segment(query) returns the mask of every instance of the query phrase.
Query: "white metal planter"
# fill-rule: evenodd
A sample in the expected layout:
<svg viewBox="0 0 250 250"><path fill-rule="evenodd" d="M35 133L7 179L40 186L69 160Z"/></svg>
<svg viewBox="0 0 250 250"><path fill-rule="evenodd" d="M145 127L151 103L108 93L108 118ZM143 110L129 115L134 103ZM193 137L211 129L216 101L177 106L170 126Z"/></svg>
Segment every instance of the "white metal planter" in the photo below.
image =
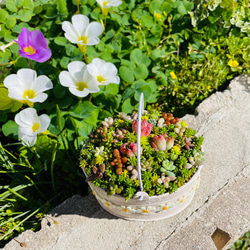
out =
<svg viewBox="0 0 250 250"><path fill-rule="evenodd" d="M106 191L101 188L97 187L92 183L89 182L89 185L92 191L99 203L105 210L114 215L121 218L131 220L147 221L160 220L166 218L171 217L179 213L183 210L189 205L193 198L200 181L200 175L202 167L203 166L199 166L196 172L189 181L179 188L173 194L166 193L162 195L149 196L143 189L141 173L140 159L141 117L143 110L143 94L141 94L140 98L138 114L137 146L137 168L139 176L138 177L140 185L140 191L135 194L135 196L127 201L125 201L125 198L120 195L116 195L108 196ZM84 173L87 177L86 171L82 168Z"/></svg>
<svg viewBox="0 0 250 250"><path fill-rule="evenodd" d="M145 196L143 200L139 200L141 199L136 197L129 199L126 203L125 198L119 195L107 196L107 194L102 188L96 187L93 183L89 183L94 195L99 203L105 210L114 215L121 218L130 220L147 221L160 220L166 218L171 217L179 213L183 210L189 205L193 198L200 181L200 175L202 167L203 166L199 166L199 168L192 178L175 192L171 194L167 193L162 195L152 196Z"/></svg>

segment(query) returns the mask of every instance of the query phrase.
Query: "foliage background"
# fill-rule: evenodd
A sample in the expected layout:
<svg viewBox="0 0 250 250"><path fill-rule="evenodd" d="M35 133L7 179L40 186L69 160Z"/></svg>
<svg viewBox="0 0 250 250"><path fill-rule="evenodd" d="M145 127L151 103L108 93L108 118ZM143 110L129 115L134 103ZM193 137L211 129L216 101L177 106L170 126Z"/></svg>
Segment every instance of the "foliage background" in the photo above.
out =
<svg viewBox="0 0 250 250"><path fill-rule="evenodd" d="M87 186L83 180L83 175L78 167L79 150L82 142L99 121L119 111L130 112L137 107L140 93L144 93L146 105L164 105L166 111L180 117L188 113L193 114L196 106L215 91L224 89L230 80L244 72L249 74L250 51L248 0L199 0L195 1L189 0L180 1L176 0L130 0L110 10L106 20L95 0L56 0L9 0L0 8L0 46L16 40L23 27L41 30L48 41L52 52L52 58L43 64L32 62L32 66L39 75L45 74L52 80L54 87L49 93L48 101L34 106L40 113L47 113L52 120L48 130L56 136L40 135L35 146L31 148L23 147L17 140L17 125L14 121L15 113L23 108L22 104L7 97L8 93L2 83L7 74L15 73L21 68L29 68L29 62L18 54L19 46L15 44L8 48L0 50L0 151L0 216L0 238L4 243L17 234L29 228L35 230L39 228L39 221L48 211L71 195L78 193L84 196L87 192ZM118 69L121 80L120 85L111 84L103 87L101 91L83 99L76 98L60 85L58 78L59 73L67 68L69 62L84 59L78 47L67 41L61 28L62 21L70 19L76 13L87 15L91 20L106 23L104 33L100 36L101 42L95 46L87 46L87 59L90 63L95 56L115 64ZM238 65L234 67L228 65L230 60L237 61Z"/></svg>

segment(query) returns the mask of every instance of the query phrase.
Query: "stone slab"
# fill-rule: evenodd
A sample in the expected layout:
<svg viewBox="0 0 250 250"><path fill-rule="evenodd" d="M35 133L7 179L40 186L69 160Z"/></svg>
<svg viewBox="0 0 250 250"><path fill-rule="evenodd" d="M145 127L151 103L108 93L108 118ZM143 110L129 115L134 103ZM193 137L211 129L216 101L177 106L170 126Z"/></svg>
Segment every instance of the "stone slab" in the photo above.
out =
<svg viewBox="0 0 250 250"><path fill-rule="evenodd" d="M250 229L250 188L249 184L250 148L250 77L242 74L231 82L228 89L222 92L217 92L205 100L197 107L196 115L186 115L184 118L190 127L197 129L199 134L204 137L205 165L202 170L200 185L191 204L179 214L171 218L153 222L146 222L128 221L114 217L103 210L92 195L86 197L74 196L68 199L53 210L43 219L41 230L35 233L29 230L19 235L16 239L27 244L26 249L109 249L140 249L144 250L161 249L175 250L192 249L217 249L219 243L218 238L225 239L219 233L216 239L214 232L224 232L228 240L223 249L225 249L244 233ZM9 250L22 249L16 241L12 240L4 249ZM57 221L57 225L53 223L53 219Z"/></svg>

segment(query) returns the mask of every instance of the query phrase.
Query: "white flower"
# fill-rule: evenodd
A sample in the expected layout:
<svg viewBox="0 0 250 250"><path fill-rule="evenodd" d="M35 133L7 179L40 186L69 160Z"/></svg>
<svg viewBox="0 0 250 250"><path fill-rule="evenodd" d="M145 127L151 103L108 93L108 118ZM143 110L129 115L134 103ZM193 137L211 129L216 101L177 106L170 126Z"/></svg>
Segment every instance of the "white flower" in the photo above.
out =
<svg viewBox="0 0 250 250"><path fill-rule="evenodd" d="M73 94L79 97L84 97L88 95L90 93L94 93L99 91L99 88L92 76L89 73L87 69L87 65L83 62L79 61L75 61L68 64L68 71L62 71L59 75L60 84L66 87L69 87L69 91Z"/></svg>
<svg viewBox="0 0 250 250"><path fill-rule="evenodd" d="M15 122L19 125L18 130L18 137L22 140L22 144L26 146L32 146L35 144L36 140L38 134L43 132L47 130L48 126L49 126L50 120L49 116L45 114L38 116L36 110L33 108L26 108L18 113L15 117Z"/></svg>
<svg viewBox="0 0 250 250"><path fill-rule="evenodd" d="M113 64L109 62L105 62L104 60L98 58L94 58L91 63L87 65L88 72L93 76L96 81L97 84L100 85L108 85L106 84L113 83L118 84L120 83L120 79L117 75L116 77L117 71L117 69L114 64Z"/></svg>
<svg viewBox="0 0 250 250"><path fill-rule="evenodd" d="M103 26L100 23L96 22L89 23L89 19L86 15L77 14L72 17L72 25L69 21L64 21L62 24L62 28L65 32L65 37L72 43L80 45L93 45L98 44L100 40L99 40L98 36L102 34L103 30Z"/></svg>
<svg viewBox="0 0 250 250"><path fill-rule="evenodd" d="M96 0L99 5L103 8L109 8L113 6L118 6L123 3L122 2L121 0Z"/></svg>
<svg viewBox="0 0 250 250"><path fill-rule="evenodd" d="M53 84L47 76L43 75L37 77L36 71L35 71L31 69L22 69L18 70L17 74L12 74L8 76L4 79L4 84L6 88L8 88L9 93L8 96L13 99L18 100L24 103L26 102L28 104L38 102L42 103L43 102L47 99L48 95L44 93L43 92L49 89L53 88Z"/></svg>

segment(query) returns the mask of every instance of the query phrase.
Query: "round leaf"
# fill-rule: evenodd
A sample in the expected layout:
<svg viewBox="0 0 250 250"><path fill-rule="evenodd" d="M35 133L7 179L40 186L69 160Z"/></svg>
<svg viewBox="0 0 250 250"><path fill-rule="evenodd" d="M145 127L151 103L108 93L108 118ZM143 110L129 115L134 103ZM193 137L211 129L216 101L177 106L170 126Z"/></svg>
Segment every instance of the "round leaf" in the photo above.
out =
<svg viewBox="0 0 250 250"><path fill-rule="evenodd" d="M121 66L119 69L119 73L122 79L127 82L132 82L134 81L134 77L133 73L130 69L125 66Z"/></svg>
<svg viewBox="0 0 250 250"><path fill-rule="evenodd" d="M137 79L145 79L148 75L149 73L147 68L144 64L140 64L135 70L134 72L136 80Z"/></svg>
<svg viewBox="0 0 250 250"><path fill-rule="evenodd" d="M13 105L13 101L12 99L8 97L8 90L5 88L1 87L0 90L0 101L1 99L0 106L0 110L6 110L12 107Z"/></svg>

